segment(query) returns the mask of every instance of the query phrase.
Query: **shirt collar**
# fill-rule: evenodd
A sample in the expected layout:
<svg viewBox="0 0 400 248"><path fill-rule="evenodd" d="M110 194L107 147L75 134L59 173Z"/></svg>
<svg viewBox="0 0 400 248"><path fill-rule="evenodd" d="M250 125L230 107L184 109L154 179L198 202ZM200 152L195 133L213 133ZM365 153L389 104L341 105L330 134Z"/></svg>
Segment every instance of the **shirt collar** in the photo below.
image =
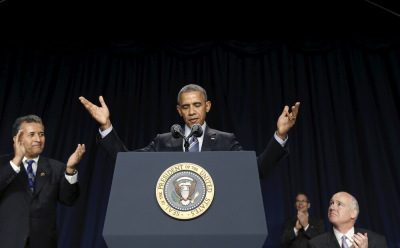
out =
<svg viewBox="0 0 400 248"><path fill-rule="evenodd" d="M184 134L186 138L189 134L190 134L191 130L185 123L185 127L184 127L185 129ZM196 138L201 139L203 139L206 127L206 122L204 122L202 126L201 125L203 131L202 136Z"/></svg>
<svg viewBox="0 0 400 248"><path fill-rule="evenodd" d="M354 234L354 225L348 232L343 234L343 233L340 232L334 228L333 229L335 236L338 241L339 244L341 244L342 236L345 235L352 243L353 241L353 239L352 238Z"/></svg>
<svg viewBox="0 0 400 248"><path fill-rule="evenodd" d="M37 165L39 158L39 154L37 157L32 159L28 159L25 157L24 156L23 160L24 164L27 160L34 160Z"/></svg>

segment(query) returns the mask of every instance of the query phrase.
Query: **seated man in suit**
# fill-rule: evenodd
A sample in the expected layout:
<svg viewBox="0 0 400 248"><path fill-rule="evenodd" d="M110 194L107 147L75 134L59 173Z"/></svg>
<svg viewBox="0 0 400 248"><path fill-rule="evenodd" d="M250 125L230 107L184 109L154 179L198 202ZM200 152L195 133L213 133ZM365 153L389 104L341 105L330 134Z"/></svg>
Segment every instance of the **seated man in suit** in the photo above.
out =
<svg viewBox="0 0 400 248"><path fill-rule="evenodd" d="M13 125L14 154L0 156L0 247L15 248L29 247L52 248L57 248L57 232L56 227L57 203L69 206L74 205L79 195L79 187L76 166L85 152L85 145L78 145L66 164L50 158L46 158L41 155L45 145L45 139L44 128L41 118L35 115L29 115L18 118Z"/></svg>
<svg viewBox="0 0 400 248"><path fill-rule="evenodd" d="M309 216L308 210L310 207L310 202L308 196L304 193L298 193L296 197L296 201L295 205L298 212L296 217L286 220L283 226L281 234L281 243L291 248L306 248L308 240L312 239L325 231L324 221L321 219L315 217Z"/></svg>
<svg viewBox="0 0 400 248"><path fill-rule="evenodd" d="M205 123L206 114L211 110L211 102L208 101L206 91L200 86L194 84L190 84L183 87L178 94L177 100L179 104L175 107L185 123L184 133L186 137L190 133L191 127L195 124L201 125L203 132L202 136L198 137L199 151L239 151L243 149L237 140L234 134L223 132L211 128ZM264 177L271 173L279 161L288 154L286 147L287 133L295 123L299 108L299 102L292 106L292 113L289 113L289 107L285 106L283 111L277 122L277 130L263 153L257 158L260 176ZM79 98L81 102L95 120L101 125L99 130L98 141L99 145L107 151L111 158L115 161L118 152L123 152L128 150L118 137L111 124L109 110L101 95L99 99L101 107L96 106L83 97ZM176 151L184 152L184 138L179 138L175 139L171 133L159 134L147 147L134 151L143 152Z"/></svg>
<svg viewBox="0 0 400 248"><path fill-rule="evenodd" d="M357 200L353 196L346 192L338 192L332 196L328 210L328 216L329 220L333 225L333 229L312 239L308 243L308 247L320 247L365 248L387 248L386 238L379 234L363 228L355 228L354 225L359 213L359 206Z"/></svg>

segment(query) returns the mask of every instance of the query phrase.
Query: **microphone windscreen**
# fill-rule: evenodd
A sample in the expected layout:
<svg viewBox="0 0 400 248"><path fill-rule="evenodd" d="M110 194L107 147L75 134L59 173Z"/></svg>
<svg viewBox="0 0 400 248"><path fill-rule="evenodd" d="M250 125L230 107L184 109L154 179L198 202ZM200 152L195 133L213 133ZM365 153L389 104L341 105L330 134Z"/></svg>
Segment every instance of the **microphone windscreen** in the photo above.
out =
<svg viewBox="0 0 400 248"><path fill-rule="evenodd" d="M201 125L197 124L195 124L192 126L192 130L193 136L198 137L202 136L203 132Z"/></svg>
<svg viewBox="0 0 400 248"><path fill-rule="evenodd" d="M180 125L176 124L174 124L171 128L171 133L174 138L178 138L182 136L183 136L182 129L182 127Z"/></svg>

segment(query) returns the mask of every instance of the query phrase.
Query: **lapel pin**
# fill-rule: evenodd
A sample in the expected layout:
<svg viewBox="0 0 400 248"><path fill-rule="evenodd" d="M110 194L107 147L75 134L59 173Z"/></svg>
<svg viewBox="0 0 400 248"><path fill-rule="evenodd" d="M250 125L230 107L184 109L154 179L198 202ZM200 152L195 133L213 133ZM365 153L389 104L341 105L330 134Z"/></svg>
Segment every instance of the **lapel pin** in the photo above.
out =
<svg viewBox="0 0 400 248"><path fill-rule="evenodd" d="M41 176L45 176L45 173L42 172L40 175Z"/></svg>

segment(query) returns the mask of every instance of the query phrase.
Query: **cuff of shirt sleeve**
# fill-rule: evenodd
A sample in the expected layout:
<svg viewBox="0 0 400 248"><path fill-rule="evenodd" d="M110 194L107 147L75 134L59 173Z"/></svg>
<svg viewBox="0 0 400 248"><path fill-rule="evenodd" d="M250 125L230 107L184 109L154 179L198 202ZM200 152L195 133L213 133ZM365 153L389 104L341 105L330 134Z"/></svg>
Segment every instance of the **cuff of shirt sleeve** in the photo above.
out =
<svg viewBox="0 0 400 248"><path fill-rule="evenodd" d="M10 164L16 173L19 173L20 171L20 167L16 166L10 159Z"/></svg>
<svg viewBox="0 0 400 248"><path fill-rule="evenodd" d="M282 145L280 146L284 146L286 143L288 139L288 135L287 134L285 140L283 140L276 135L276 131L274 134L274 138Z"/></svg>
<svg viewBox="0 0 400 248"><path fill-rule="evenodd" d="M111 132L113 128L112 125L107 129L105 130L101 130L101 128L99 128L99 132L102 138L103 138Z"/></svg>
<svg viewBox="0 0 400 248"><path fill-rule="evenodd" d="M76 169L73 174L68 174L70 173L65 172L65 176L67 180L70 184L73 184L77 182L78 180L78 172Z"/></svg>
<svg viewBox="0 0 400 248"><path fill-rule="evenodd" d="M294 229L295 236L297 236L299 231L300 230L295 229L297 228L292 228Z"/></svg>

